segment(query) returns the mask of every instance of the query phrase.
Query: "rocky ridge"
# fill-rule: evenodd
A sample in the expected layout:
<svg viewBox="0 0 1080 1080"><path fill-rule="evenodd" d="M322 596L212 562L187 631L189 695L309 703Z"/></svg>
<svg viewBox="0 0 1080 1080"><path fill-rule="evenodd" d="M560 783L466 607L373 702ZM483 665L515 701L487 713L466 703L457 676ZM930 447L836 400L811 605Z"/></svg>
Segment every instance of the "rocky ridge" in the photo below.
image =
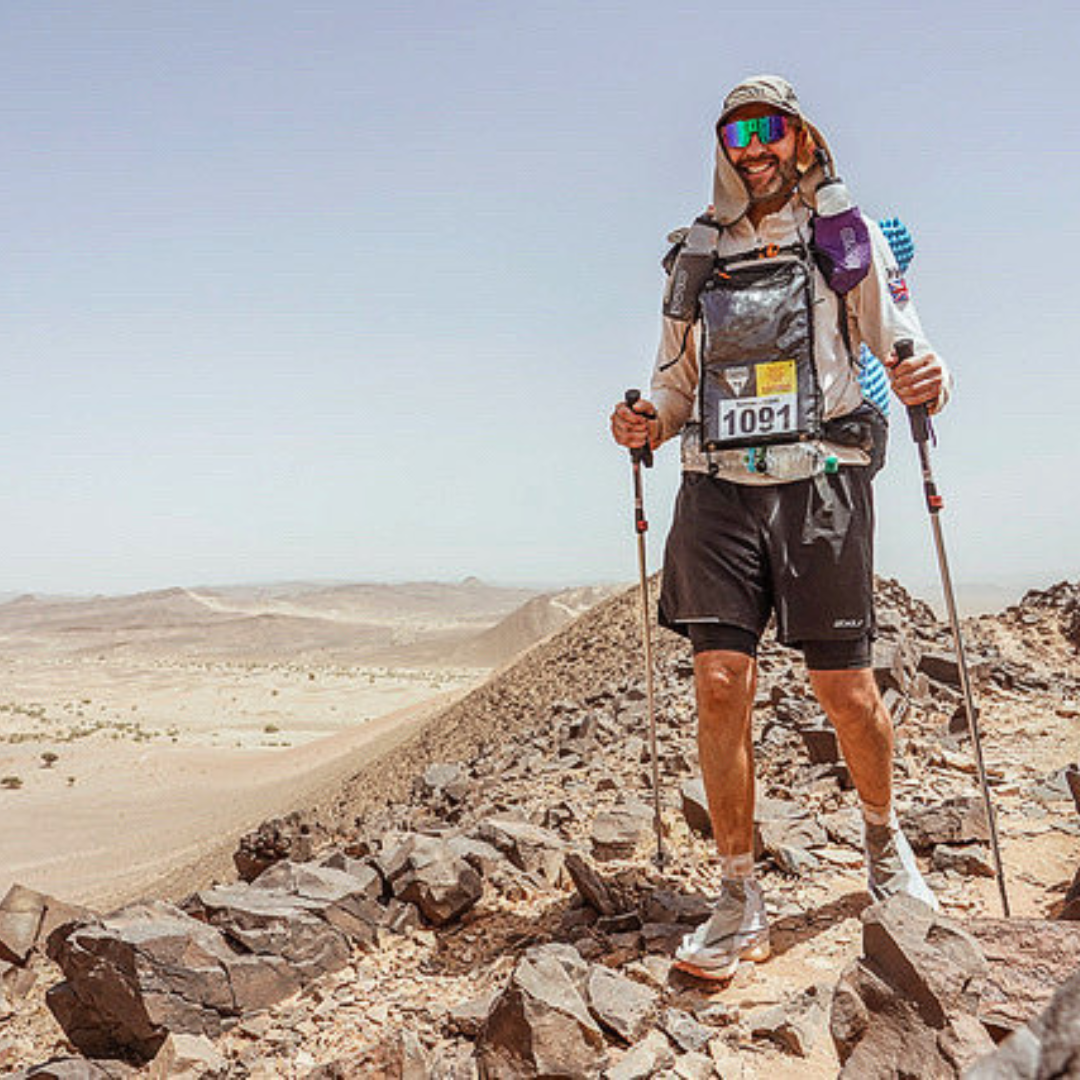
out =
<svg viewBox="0 0 1080 1080"><path fill-rule="evenodd" d="M602 1076L956 1076L1007 1040L980 1076L1062 1075L1063 1054L1080 1043L1075 1010L1053 993L1080 965L1076 918L1080 910L1080 804L1072 804L1080 779L1070 763L1080 716L1080 669L1067 621L1080 590L1067 584L1027 598L1002 616L969 621L967 634L1015 916L996 920L997 892L947 632L928 609L893 582L881 581L875 673L897 722L898 803L942 905L942 916L905 901L867 907L857 810L833 734L810 696L797 655L772 644L763 649L755 722L759 784L756 842L774 926L774 959L717 989L690 982L669 968L672 946L705 914L716 880L694 748L690 656L674 635L657 638L657 685L667 862L655 866L636 591L616 596L550 639L302 817L266 823L240 845L237 883L210 886L176 906L154 901L102 916L48 917L51 900L23 895L0 905L0 1063L22 1076L435 1077ZM77 1049L84 1055L40 1069L34 1065Z"/></svg>

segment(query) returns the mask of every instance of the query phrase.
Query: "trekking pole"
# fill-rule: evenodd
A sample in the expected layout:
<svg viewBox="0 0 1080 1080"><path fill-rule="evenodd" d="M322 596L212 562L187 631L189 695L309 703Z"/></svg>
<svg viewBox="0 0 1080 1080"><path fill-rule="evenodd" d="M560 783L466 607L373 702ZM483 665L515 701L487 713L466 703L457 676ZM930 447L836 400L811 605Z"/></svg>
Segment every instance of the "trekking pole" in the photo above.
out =
<svg viewBox="0 0 1080 1080"><path fill-rule="evenodd" d="M927 405L921 404L907 408L912 435L918 449L925 497L933 534L942 584L955 650L967 722L974 750L979 781L989 826L992 849L1004 917L1010 917L1010 909L995 817L986 774L976 710L939 515L944 506L944 498L938 492L932 471L928 444L934 436ZM914 356L914 342L906 338L897 341L894 347L898 362Z"/></svg>
<svg viewBox="0 0 1080 1080"><path fill-rule="evenodd" d="M634 497L634 521L637 543L640 584L642 632L646 674L646 688L654 811L654 825L657 847L655 859L657 866L663 866L665 859L660 797L657 732L655 715L654 668L651 638L645 535L649 529L644 511L641 467L652 467L654 457L647 439L644 446L630 449L633 475ZM627 389L623 398L631 410L641 397L639 389Z"/></svg>

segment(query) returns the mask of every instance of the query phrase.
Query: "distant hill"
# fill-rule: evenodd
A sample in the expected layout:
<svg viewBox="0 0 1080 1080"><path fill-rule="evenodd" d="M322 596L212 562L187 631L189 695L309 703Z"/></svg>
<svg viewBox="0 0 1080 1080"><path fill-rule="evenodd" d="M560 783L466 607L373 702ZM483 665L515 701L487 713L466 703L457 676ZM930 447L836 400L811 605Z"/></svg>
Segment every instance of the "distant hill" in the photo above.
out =
<svg viewBox="0 0 1080 1080"><path fill-rule="evenodd" d="M526 602L495 625L456 647L451 654L454 660L464 666L500 666L550 634L561 629L588 610L617 591L616 586L584 586L536 596Z"/></svg>
<svg viewBox="0 0 1080 1080"><path fill-rule="evenodd" d="M534 589L489 586L473 578L459 583L419 582L395 584L353 583L323 586L316 585L191 588L176 587L121 596L54 598L23 595L0 604L0 653L48 655L165 655L198 658L280 661L315 655L345 662L407 663L418 645L430 646L419 659L426 663L453 663L447 653L462 640L483 631L537 595Z"/></svg>

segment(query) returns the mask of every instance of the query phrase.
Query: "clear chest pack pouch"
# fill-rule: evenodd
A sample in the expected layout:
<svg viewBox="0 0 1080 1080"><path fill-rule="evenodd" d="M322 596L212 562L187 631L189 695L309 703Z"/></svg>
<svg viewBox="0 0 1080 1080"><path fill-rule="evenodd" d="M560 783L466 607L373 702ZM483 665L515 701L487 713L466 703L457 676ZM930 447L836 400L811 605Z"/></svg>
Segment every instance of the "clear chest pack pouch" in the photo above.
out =
<svg viewBox="0 0 1080 1080"><path fill-rule="evenodd" d="M803 254L781 255L736 263L734 259L719 268L706 283L699 297L703 332L699 397L702 449L707 451L798 442L822 437L822 398L813 357L813 281L811 265Z"/></svg>

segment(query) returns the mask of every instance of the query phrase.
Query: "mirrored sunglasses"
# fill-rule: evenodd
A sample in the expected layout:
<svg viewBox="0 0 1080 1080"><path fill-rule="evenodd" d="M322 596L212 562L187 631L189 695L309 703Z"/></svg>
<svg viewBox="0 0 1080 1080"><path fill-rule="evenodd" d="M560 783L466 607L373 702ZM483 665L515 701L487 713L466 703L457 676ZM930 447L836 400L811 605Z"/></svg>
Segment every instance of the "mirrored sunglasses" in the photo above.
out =
<svg viewBox="0 0 1080 1080"><path fill-rule="evenodd" d="M741 149L748 146L753 136L757 135L760 142L764 145L774 143L782 139L790 128L792 122L790 117L782 114L771 114L763 117L733 121L720 126L720 136L725 146L734 149Z"/></svg>

